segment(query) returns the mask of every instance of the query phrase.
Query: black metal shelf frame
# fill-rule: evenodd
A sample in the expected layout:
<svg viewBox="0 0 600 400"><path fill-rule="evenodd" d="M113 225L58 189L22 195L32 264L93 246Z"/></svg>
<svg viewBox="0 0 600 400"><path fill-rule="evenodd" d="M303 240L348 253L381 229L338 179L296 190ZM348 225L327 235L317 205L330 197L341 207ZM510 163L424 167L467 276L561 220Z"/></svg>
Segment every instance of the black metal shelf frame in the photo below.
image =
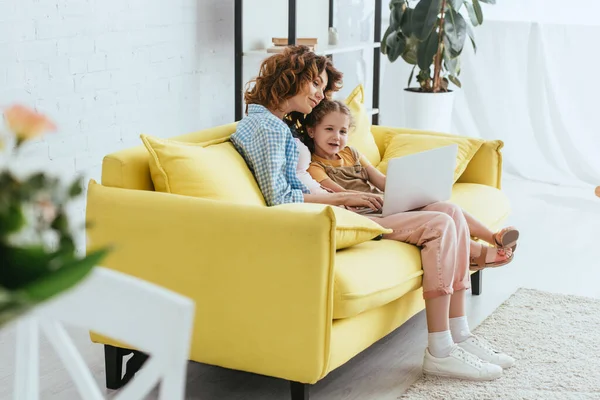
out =
<svg viewBox="0 0 600 400"><path fill-rule="evenodd" d="M235 75L234 94L235 104L235 121L241 120L243 116L242 103L243 105L243 60L244 56L243 47L243 0L235 0L234 7L234 47L235 59L234 63ZM379 109L380 85L380 70L381 54L379 48L374 48L373 53L373 90L372 105L373 109ZM292 45L296 43L297 33L296 29L297 5L297 0L288 0L288 44ZM374 31L374 42L381 42L382 0L375 0ZM334 15L334 0L329 0L329 27L333 27ZM372 114L372 124L377 125L379 122L379 113Z"/></svg>

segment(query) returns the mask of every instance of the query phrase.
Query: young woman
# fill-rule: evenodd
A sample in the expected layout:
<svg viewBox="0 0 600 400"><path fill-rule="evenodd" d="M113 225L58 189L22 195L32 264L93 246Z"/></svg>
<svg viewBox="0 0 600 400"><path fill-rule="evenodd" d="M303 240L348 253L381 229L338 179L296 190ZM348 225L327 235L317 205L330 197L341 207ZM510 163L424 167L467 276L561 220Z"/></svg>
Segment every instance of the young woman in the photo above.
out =
<svg viewBox="0 0 600 400"><path fill-rule="evenodd" d="M246 91L247 116L241 120L231 140L254 173L268 205L296 202L311 202L379 210L383 204L380 194L361 191L312 194L297 176L298 150L289 126L311 112L334 91L339 90L342 74L336 70L326 57L319 56L302 46L295 46L264 61L252 88ZM429 334L429 345L425 353L423 370L428 373L449 377L478 380L492 380L502 375L502 367L509 367L515 362L512 358L495 350L484 340L470 333L465 314L465 291L470 285L468 274L469 232L464 216L456 207L444 202L421 213L405 213L393 215L381 220L383 226L393 227L394 232L386 238L410 242L422 247L423 268L425 273L423 283Z"/></svg>

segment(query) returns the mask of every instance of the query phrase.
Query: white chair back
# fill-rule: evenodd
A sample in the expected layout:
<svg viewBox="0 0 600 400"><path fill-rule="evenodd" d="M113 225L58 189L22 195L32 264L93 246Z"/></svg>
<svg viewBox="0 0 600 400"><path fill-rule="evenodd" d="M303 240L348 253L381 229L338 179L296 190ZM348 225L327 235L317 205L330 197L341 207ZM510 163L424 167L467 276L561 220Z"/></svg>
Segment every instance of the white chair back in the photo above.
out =
<svg viewBox="0 0 600 400"><path fill-rule="evenodd" d="M189 356L195 305L191 299L134 277L101 267L96 267L85 280L72 289L43 304L17 322L17 337L15 383L15 400L39 400L39 330L45 334L61 359L83 399L102 400L104 396L87 366L62 324L71 325L90 330L129 345L150 357L137 374L113 399L120 400L142 399L160 382L159 400L184 400L186 373Z"/></svg>

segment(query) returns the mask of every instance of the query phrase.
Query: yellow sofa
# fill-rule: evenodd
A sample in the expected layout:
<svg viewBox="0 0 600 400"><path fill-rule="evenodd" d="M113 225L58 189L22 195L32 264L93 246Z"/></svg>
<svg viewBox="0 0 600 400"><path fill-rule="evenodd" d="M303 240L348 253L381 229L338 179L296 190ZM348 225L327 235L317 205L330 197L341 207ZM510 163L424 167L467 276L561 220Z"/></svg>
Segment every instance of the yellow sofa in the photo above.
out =
<svg viewBox="0 0 600 400"><path fill-rule="evenodd" d="M88 232L88 250L111 243L116 247L104 262L105 266L163 286L196 300L196 312L190 360L289 380L292 384L292 398L307 398L308 385L315 383L402 324L423 309L420 254L418 247L389 240L371 240L337 251L335 244L335 216L331 213L233 203L153 191L147 148L141 145L108 155L103 160L101 183L91 182L88 189L87 216L92 225ZM502 163L502 141L484 141L470 160L454 186L452 200L493 228L499 227L510 211L507 197L500 191ZM93 342L106 344L107 387L116 388L128 380L121 377L120 362L129 345L91 333ZM399 135L409 138L424 137L422 132L372 125L371 131L382 159L391 139ZM236 122L173 138L182 142L225 141L235 130ZM144 361L143 355L133 352L140 357L128 367L129 378ZM474 292L478 294L481 276L480 272L474 276ZM452 137L448 135L428 133L427 137Z"/></svg>

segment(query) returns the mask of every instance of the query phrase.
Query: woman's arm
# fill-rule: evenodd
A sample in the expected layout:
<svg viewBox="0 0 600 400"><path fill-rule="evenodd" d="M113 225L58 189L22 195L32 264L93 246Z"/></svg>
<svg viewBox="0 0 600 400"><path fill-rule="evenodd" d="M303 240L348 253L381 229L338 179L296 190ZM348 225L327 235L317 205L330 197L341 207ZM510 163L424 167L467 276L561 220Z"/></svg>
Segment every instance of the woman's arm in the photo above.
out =
<svg viewBox="0 0 600 400"><path fill-rule="evenodd" d="M370 193L346 192L339 192L337 193L315 194L304 194L304 202L309 203L329 204L329 205L353 207L367 207L377 211L383 207L383 199L378 195Z"/></svg>
<svg viewBox="0 0 600 400"><path fill-rule="evenodd" d="M371 183L375 186L382 191L386 190L385 189L386 181L386 175L385 175L378 170L373 166L369 164L366 168L368 174L368 178Z"/></svg>

